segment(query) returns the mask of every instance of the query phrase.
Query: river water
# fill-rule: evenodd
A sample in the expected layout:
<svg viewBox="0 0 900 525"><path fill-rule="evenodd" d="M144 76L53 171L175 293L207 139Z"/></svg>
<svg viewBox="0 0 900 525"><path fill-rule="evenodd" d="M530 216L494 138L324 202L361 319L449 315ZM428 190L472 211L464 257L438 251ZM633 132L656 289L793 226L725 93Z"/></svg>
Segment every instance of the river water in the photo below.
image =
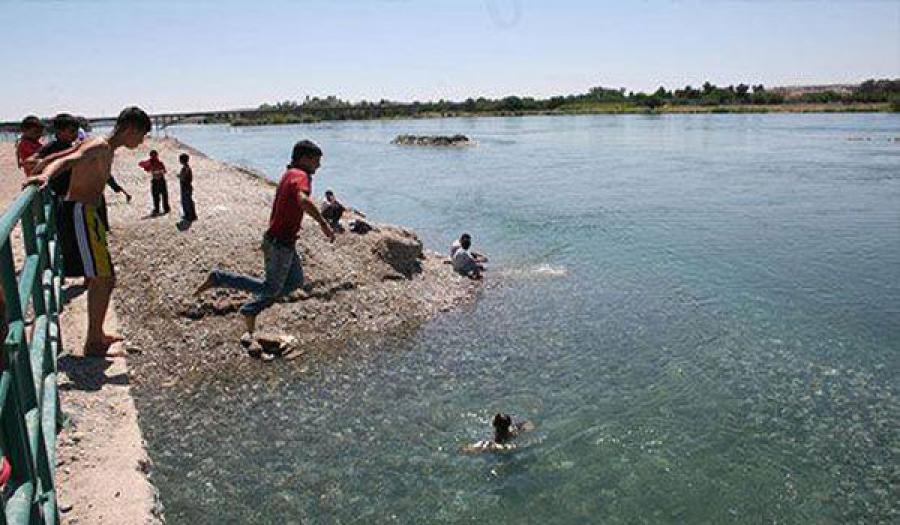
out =
<svg viewBox="0 0 900 525"><path fill-rule="evenodd" d="M166 515L172 523L382 523L480 522L575 523L719 523L891 521L900 513L900 402L900 114L586 116L355 122L250 128L179 126L167 131L210 155L279 177L295 140L310 137L326 151L314 188L318 196L327 188L374 220L412 226L431 249L443 250L462 230L473 233L476 248L491 257L485 289L476 305L442 316L409 336L344 350L342 357L261 366L257 377L220 378L202 386L176 411L137 392ZM461 455L460 446L490 436L489 419L497 411L510 412L537 424L514 453ZM392 146L389 140L399 134L467 134L479 143L474 148L442 149Z"/></svg>

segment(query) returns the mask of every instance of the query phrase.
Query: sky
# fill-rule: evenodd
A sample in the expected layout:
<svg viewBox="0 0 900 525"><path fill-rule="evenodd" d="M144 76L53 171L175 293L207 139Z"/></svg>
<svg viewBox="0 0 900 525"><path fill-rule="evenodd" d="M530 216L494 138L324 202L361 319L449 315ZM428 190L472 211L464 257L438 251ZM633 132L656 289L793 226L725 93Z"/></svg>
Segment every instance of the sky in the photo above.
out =
<svg viewBox="0 0 900 525"><path fill-rule="evenodd" d="M392 0L294 1L195 0L165 1L136 0L0 1L0 120L18 120L27 114L49 116L62 111L93 117L114 116L124 106L137 105L152 113L248 108L264 103L331 95L350 100L462 100L468 97L547 96L582 93L595 86L643 91L703 84L763 84L767 86L858 82L870 78L900 78L900 0L799 1L795 0L592 0Z"/></svg>

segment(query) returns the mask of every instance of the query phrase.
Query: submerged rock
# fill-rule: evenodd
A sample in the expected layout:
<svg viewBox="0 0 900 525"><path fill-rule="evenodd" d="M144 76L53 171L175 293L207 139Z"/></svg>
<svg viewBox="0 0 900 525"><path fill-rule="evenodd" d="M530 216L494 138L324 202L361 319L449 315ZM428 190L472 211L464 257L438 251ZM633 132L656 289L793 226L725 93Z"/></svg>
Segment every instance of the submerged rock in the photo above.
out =
<svg viewBox="0 0 900 525"><path fill-rule="evenodd" d="M420 136L403 134L396 137L391 144L404 145L433 146L466 146L473 145L476 143L464 135L458 134L450 136L430 135L424 135Z"/></svg>

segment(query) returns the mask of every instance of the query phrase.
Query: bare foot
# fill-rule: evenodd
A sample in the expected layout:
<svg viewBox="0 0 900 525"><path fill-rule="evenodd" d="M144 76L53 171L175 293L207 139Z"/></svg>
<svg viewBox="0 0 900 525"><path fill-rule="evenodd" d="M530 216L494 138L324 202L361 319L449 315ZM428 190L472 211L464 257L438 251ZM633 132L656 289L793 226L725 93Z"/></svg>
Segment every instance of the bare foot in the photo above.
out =
<svg viewBox="0 0 900 525"><path fill-rule="evenodd" d="M113 357L125 355L125 351L118 343L122 342L124 338L117 334L103 334L99 340L89 340L85 342L84 349L84 357Z"/></svg>
<svg viewBox="0 0 900 525"><path fill-rule="evenodd" d="M208 290L214 286L212 275L213 274L209 274L206 280L195 290L193 294L195 297L200 295L207 290Z"/></svg>
<svg viewBox="0 0 900 525"><path fill-rule="evenodd" d="M121 344L105 344L101 342L96 343L86 343L84 347L84 357L121 357L126 355L126 351Z"/></svg>

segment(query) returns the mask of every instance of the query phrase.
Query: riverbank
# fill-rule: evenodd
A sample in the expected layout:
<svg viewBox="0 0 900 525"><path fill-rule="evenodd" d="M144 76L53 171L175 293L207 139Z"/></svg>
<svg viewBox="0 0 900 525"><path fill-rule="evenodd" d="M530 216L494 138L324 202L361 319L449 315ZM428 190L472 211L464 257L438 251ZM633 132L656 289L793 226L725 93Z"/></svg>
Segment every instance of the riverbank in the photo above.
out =
<svg viewBox="0 0 900 525"><path fill-rule="evenodd" d="M246 127L280 125L312 124L325 121L347 121L370 120L386 121L412 119L541 116L559 116L617 114L722 114L801 113L886 113L898 111L896 103L886 102L870 103L855 102L851 103L799 103L704 105L700 104L680 105L666 105L654 108L632 103L617 103L569 104L553 110L497 110L472 112L464 111L425 111L390 113L390 108L377 112L371 109L352 111L346 114L319 116L319 110L312 110L308 113L252 112L231 118L224 115L238 112L201 112L176 121L180 123L203 124L229 124L235 127ZM0 122L0 133L18 134L20 121Z"/></svg>
<svg viewBox="0 0 900 525"><path fill-rule="evenodd" d="M119 152L114 167L115 178L136 197L129 205L121 201L111 203L110 214L114 240L110 243L118 278L115 306L123 321L129 349L138 355L133 379L140 388L152 389L153 385L172 386L217 372L238 373L240 366L259 366L259 362L248 358L239 343L244 324L237 310L249 295L224 289L210 291L197 300L191 293L214 267L261 277L263 254L258 248L269 216L275 186L264 179L208 157L174 139L154 139L134 151ZM377 230L364 235L341 233L331 245L313 221L306 220L298 241L298 252L304 257L305 287L261 314L258 321L260 331L295 337L297 342L285 358L302 362L304 353L339 352L347 341L389 334L415 326L440 312L471 299L478 288L476 283L455 275L439 254L422 250L414 233L401 227L373 224ZM168 183L172 213L158 217L150 217L149 179L136 165L154 147L169 170ZM194 173L194 194L199 220L183 232L179 227L177 156L189 152ZM316 178L327 181L327 164ZM377 210L368 210L370 222L377 217Z"/></svg>
<svg viewBox="0 0 900 525"><path fill-rule="evenodd" d="M155 520L163 512L145 475L152 475L137 422L141 398L152 398L163 392L191 392L203 379L220 375L239 379L243 369L274 366L249 357L238 341L244 325L237 311L248 295L225 290L214 291L197 300L190 294L211 268L218 267L258 276L262 274L262 252L257 249L267 222L274 191L273 184L240 168L221 163L174 139L153 139L134 151L118 150L112 170L119 183L135 196L129 204L121 195L107 194L111 226L110 245L116 266L117 282L112 305L130 357L103 361L66 358L61 361L61 403L74 424L60 435L58 476L65 523L131 523L121 514L131 508L139 523ZM300 234L297 250L303 255L307 286L261 314L259 321L261 331L293 337L295 342L279 361L302 372L306 355L339 356L348 342L374 341L411 330L438 313L474 299L479 284L455 275L439 254L423 250L414 233L403 228L373 223L377 230L364 235L343 233L330 245L313 222L308 220ZM148 175L136 165L153 147L169 170L170 214L152 218ZM189 152L194 172L194 194L200 219L188 229L179 228L178 154ZM77 338L84 329L83 294L74 299L66 311L66 350L81 348ZM126 494L129 489L107 490L119 472L138 475L149 490ZM19 181L10 144L3 144L3 181ZM173 420L187 421L190 414L173 413ZM18 182L6 185L12 201ZM377 210L368 210L370 222L377 218ZM127 505L138 497L140 510ZM135 412L131 386L139 405ZM123 451L134 451L123 461Z"/></svg>
<svg viewBox="0 0 900 525"><path fill-rule="evenodd" d="M746 114L781 113L879 113L897 111L889 102L875 103L854 102L850 103L808 103L704 105L700 104L666 105L653 108L633 103L575 103L551 110L537 110L443 111L426 111L390 113L390 107L383 112L351 111L347 114L319 115L315 109L308 113L262 113L251 116L242 116L229 119L200 119L199 124L229 124L236 127L307 124L328 121L374 120L383 121L415 119L545 116L646 114Z"/></svg>

